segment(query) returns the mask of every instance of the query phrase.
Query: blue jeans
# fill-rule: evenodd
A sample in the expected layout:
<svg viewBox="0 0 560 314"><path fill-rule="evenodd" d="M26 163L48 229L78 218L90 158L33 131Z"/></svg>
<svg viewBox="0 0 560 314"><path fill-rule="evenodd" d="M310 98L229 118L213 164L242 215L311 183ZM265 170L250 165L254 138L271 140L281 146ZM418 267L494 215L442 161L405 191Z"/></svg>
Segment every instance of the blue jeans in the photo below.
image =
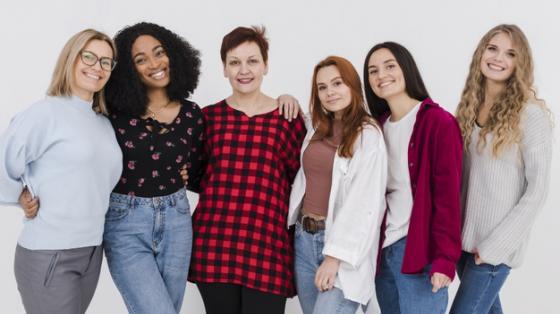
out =
<svg viewBox="0 0 560 314"><path fill-rule="evenodd" d="M190 209L186 193L184 189L166 196L150 198L137 197L113 193L110 200L110 207L106 215L104 238L104 246L110 273L130 313L147 313L175 314L180 312L186 285L191 253L192 239L192 231Z"/></svg>
<svg viewBox="0 0 560 314"><path fill-rule="evenodd" d="M511 269L508 265L502 264L495 266L488 264L475 265L474 254L463 252L461 257L457 266L457 272L461 282L453 303L450 313L457 314L467 313L470 314L501 314L503 313L499 297L499 292L506 279Z"/></svg>
<svg viewBox="0 0 560 314"><path fill-rule="evenodd" d="M381 253L381 264L376 277L376 292L380 308L382 314L391 314L395 313L406 314L412 313L417 314L428 314L445 313L447 307L448 297L448 291L447 287L441 288L435 293L432 292L432 287L429 276L430 266L425 267L422 273L414 274L404 274L401 272L406 242L406 238L404 238L383 249Z"/></svg>
<svg viewBox="0 0 560 314"><path fill-rule="evenodd" d="M343 314L354 314L359 306L359 303L345 299L342 290L334 288L325 292L319 292L314 282L316 271L323 261L324 257L322 253L324 245L324 240L325 232L322 231L312 234L303 231L301 224L297 222L295 232L295 275L296 285L299 301L304 314L326 314L330 313Z"/></svg>

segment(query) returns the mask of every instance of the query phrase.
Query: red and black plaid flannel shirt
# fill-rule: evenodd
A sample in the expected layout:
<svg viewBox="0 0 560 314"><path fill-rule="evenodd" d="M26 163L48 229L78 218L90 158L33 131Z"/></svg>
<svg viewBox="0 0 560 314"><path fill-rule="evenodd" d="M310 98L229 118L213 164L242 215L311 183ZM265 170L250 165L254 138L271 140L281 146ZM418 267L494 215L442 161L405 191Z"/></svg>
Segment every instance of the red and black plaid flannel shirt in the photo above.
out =
<svg viewBox="0 0 560 314"><path fill-rule="evenodd" d="M194 282L215 283L231 283L273 294L288 296L294 295L293 278L293 247L286 225L291 185L300 165L299 160L300 149L306 132L303 120L299 118L290 123L275 111L251 117L230 107L225 101L203 108L206 124L206 137L205 150L208 161L207 168L201 183L201 192L199 202L193 217L193 228L194 238L189 280Z"/></svg>

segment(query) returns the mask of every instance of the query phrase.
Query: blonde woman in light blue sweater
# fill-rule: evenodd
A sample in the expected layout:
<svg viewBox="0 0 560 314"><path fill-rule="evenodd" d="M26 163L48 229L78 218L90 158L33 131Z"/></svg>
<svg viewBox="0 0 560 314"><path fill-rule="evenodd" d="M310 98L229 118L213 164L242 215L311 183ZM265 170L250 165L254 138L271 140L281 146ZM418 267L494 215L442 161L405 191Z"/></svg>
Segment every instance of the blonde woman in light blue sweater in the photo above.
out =
<svg viewBox="0 0 560 314"><path fill-rule="evenodd" d="M76 34L68 41L60 54L46 98L35 103L15 117L0 139L0 203L16 205L25 185L28 192L22 195L31 195L37 199L25 210L24 227L18 241L14 262L17 285L27 313L45 313L72 314L85 312L93 296L99 276L102 259L101 246L105 214L108 207L110 193L120 176L122 159L120 150L110 123L104 115L106 111L103 89L114 67L115 47L109 36L94 30L88 29ZM38 210L38 198L42 204Z"/></svg>

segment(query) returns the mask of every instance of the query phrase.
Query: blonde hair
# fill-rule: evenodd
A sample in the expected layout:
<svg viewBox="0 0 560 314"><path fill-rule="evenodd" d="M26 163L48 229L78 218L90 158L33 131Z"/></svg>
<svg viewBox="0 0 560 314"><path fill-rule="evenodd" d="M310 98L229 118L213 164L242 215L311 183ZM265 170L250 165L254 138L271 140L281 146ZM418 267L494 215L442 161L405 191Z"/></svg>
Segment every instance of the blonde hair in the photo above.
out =
<svg viewBox="0 0 560 314"><path fill-rule="evenodd" d="M492 105L485 127L481 129L479 140L477 144L477 149L482 149L486 144L486 135L491 132L494 136L492 142L492 155L497 158L503 150L520 142L522 134L520 126L522 112L528 102L537 103L548 115L552 123L552 116L544 101L538 98L533 86L534 80L533 70L534 68L531 50L527 39L519 27L515 25L501 24L487 32L480 41L473 55L469 72L456 113L464 143L464 149L468 152L471 137L480 107L485 101L485 78L481 71L481 62L482 56L492 38L500 33L508 35L511 40L516 52L514 61L515 67L511 77L507 79L505 87Z"/></svg>
<svg viewBox="0 0 560 314"><path fill-rule="evenodd" d="M107 35L93 29L85 29L70 38L63 48L58 58L47 93L50 96L72 96L72 92L71 87L74 82L74 71L75 63L80 54L82 49L92 40L99 40L108 43L112 50L113 54L115 60L117 51L113 40ZM92 109L96 112L106 114L108 113L104 94L104 87L99 91L94 93Z"/></svg>

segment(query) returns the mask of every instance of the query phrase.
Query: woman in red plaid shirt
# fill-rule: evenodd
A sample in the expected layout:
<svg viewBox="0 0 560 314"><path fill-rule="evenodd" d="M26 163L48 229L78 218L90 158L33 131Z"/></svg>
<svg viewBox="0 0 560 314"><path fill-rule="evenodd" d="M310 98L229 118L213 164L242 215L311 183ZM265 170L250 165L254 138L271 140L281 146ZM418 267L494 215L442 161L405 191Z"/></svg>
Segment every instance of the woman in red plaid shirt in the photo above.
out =
<svg viewBox="0 0 560 314"><path fill-rule="evenodd" d="M300 117L291 122L279 115L277 101L261 92L262 79L267 73L268 42L264 36L264 29L256 27L250 28L238 27L224 37L221 49L221 57L224 68L224 76L229 79L233 92L228 98L203 109L206 125L206 136L205 151L207 155L206 171L201 183L199 203L193 217L194 244L189 279L197 284L205 305L206 313L284 313L286 297L294 295L293 276L293 249L286 225L291 184L299 167L300 148L305 134L304 122Z"/></svg>

